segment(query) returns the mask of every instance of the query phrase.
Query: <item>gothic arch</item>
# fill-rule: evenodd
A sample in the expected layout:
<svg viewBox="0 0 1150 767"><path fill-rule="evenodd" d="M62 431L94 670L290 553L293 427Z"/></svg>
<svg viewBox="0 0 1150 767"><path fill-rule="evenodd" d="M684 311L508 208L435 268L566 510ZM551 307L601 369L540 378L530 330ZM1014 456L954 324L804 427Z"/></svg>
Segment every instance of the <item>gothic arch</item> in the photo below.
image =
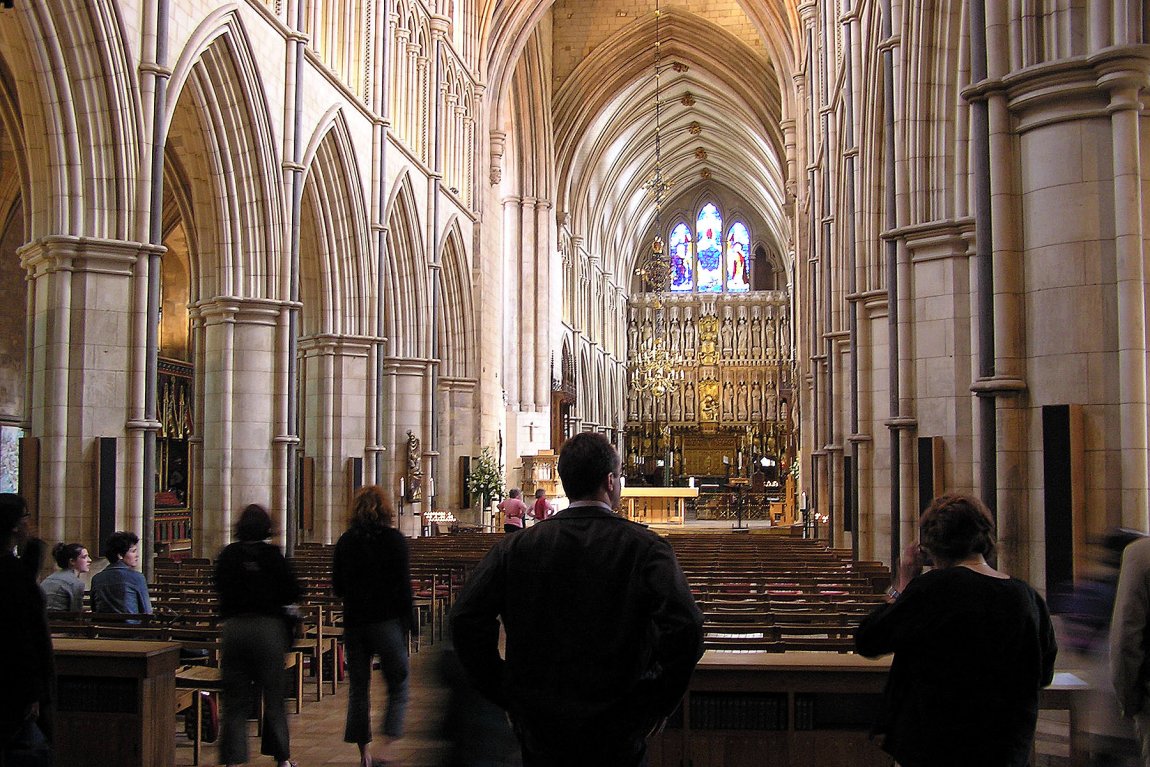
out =
<svg viewBox="0 0 1150 767"><path fill-rule="evenodd" d="M488 83L487 96L491 114L498 114L521 56L530 38L552 7L554 0L484 0L478 14L478 49L481 53L480 68L484 81ZM799 59L799 22L796 2L777 3L760 0L739 0L739 4L747 14L766 46L769 58L777 63L777 73L786 114L791 111L791 80L801 66Z"/></svg>
<svg viewBox="0 0 1150 767"><path fill-rule="evenodd" d="M460 228L457 221L451 224L444 241L441 259L441 295L436 356L440 359L440 374L452 378L476 378L475 365L474 308L469 269Z"/></svg>
<svg viewBox="0 0 1150 767"><path fill-rule="evenodd" d="M300 267L303 335L327 334L368 336L373 334L375 311L371 295L375 271L372 265L368 221L356 156L345 118L341 111L333 108L319 124L304 155L304 165L308 168L304 188Z"/></svg>
<svg viewBox="0 0 1150 767"><path fill-rule="evenodd" d="M35 164L33 189L38 191L26 206L29 223L29 241L50 233L133 241L146 225L134 183L141 171L139 147L143 131L136 70L126 42L129 37L111 0L42 0L28 3L19 15L26 40L15 41L17 26L4 34L4 42L32 60L41 78L22 78L21 83L36 82L19 95L28 151L46 161Z"/></svg>
<svg viewBox="0 0 1150 767"><path fill-rule="evenodd" d="M234 7L213 12L197 29L174 66L167 111L169 147L176 146L190 178L198 179L192 187L192 200L197 213L197 234L204 259L193 294L195 300L222 295L255 298L276 298L281 290L282 246L285 231L283 190L269 106L260 84L262 79L246 33Z"/></svg>
<svg viewBox="0 0 1150 767"><path fill-rule="evenodd" d="M385 334L388 340L389 356L410 359L430 357L427 330L430 325L429 306L426 281L425 248L419 216L419 209L416 202L409 171L404 171L395 185L392 198L387 207L388 264L385 279L387 294L385 321Z"/></svg>

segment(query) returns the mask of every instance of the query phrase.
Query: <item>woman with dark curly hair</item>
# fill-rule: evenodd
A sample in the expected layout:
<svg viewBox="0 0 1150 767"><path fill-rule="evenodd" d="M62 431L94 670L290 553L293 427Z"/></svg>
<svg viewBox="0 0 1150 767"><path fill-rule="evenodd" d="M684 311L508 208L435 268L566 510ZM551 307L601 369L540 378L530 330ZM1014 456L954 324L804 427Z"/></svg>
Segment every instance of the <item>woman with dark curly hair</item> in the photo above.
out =
<svg viewBox="0 0 1150 767"><path fill-rule="evenodd" d="M361 488L353 498L349 528L336 543L333 561L333 589L344 601L344 631L349 679L349 694L344 741L358 744L362 767L372 767L385 761L371 755L370 698L370 675L373 656L379 656L381 670L388 686L388 704L382 730L385 744L402 736L408 695L408 667L407 636L412 627L413 592L411 587L408 546L405 537L393 527L394 511L382 488L373 485Z"/></svg>
<svg viewBox="0 0 1150 767"><path fill-rule="evenodd" d="M894 653L883 709L874 733L883 735L882 747L903 767L1025 767L1029 762L1037 719L1039 690L1051 682L1057 648L1046 604L1032 587L995 569L989 562L995 552L995 526L989 511L976 497L948 494L935 499L920 520L920 543L904 550L895 587L888 592L889 601L863 620L855 635L857 652L868 657ZM934 567L923 573L926 563Z"/></svg>

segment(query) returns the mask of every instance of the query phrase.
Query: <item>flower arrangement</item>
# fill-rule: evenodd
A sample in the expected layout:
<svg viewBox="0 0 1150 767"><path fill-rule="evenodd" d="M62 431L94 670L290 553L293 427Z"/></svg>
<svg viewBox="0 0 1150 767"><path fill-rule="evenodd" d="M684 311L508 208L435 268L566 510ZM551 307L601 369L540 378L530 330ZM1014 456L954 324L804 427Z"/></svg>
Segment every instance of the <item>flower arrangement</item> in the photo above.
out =
<svg viewBox="0 0 1150 767"><path fill-rule="evenodd" d="M481 508L485 508L493 501L502 500L504 491L502 467L496 459L489 448L484 448L472 467L468 480L468 487L471 493L481 498Z"/></svg>

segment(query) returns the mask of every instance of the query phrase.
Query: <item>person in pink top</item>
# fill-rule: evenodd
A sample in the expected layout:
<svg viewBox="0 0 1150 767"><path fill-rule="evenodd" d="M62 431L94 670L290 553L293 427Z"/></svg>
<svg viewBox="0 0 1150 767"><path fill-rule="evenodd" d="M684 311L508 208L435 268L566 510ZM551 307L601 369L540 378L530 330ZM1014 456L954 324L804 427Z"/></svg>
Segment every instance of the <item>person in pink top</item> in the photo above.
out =
<svg viewBox="0 0 1150 767"><path fill-rule="evenodd" d="M544 490L541 488L536 490L535 496L536 500L533 506L532 516L537 521L543 521L556 513L555 507L548 501Z"/></svg>
<svg viewBox="0 0 1150 767"><path fill-rule="evenodd" d="M504 533L510 533L524 529L524 519L528 509L524 502L520 499L521 491L517 488L512 488L509 492L509 497L500 502L497 507L504 516Z"/></svg>

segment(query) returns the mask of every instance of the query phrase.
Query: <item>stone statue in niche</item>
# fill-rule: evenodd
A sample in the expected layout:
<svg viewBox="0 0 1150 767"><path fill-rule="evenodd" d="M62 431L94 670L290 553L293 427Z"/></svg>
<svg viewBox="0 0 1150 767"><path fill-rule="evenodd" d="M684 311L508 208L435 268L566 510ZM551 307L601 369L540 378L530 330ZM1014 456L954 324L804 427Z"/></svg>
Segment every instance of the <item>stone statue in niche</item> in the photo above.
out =
<svg viewBox="0 0 1150 767"><path fill-rule="evenodd" d="M754 359L762 359L762 333L761 328L762 324L757 311L754 312L750 323L751 357Z"/></svg>
<svg viewBox="0 0 1150 767"><path fill-rule="evenodd" d="M728 309L726 316L724 317L720 332L722 356L723 359L733 359L733 340L734 333L732 320Z"/></svg>
<svg viewBox="0 0 1150 767"><path fill-rule="evenodd" d="M773 319L768 316L763 324L764 349L768 358L772 360L775 356L775 331Z"/></svg>
<svg viewBox="0 0 1150 767"><path fill-rule="evenodd" d="M735 344L736 356L741 359L746 359L748 348L747 339L747 319L741 311L735 326Z"/></svg>
<svg viewBox="0 0 1150 767"><path fill-rule="evenodd" d="M635 389L631 388L628 395L628 420L634 421L638 420L638 395Z"/></svg>
<svg viewBox="0 0 1150 767"><path fill-rule="evenodd" d="M779 334L778 343L779 357L788 359L790 347L789 325L786 316L780 317L779 328Z"/></svg>
<svg viewBox="0 0 1150 767"><path fill-rule="evenodd" d="M695 396L694 387L691 381L687 381L684 388L684 420L690 422L694 421L695 413Z"/></svg>
<svg viewBox="0 0 1150 767"><path fill-rule="evenodd" d="M766 420L771 421L776 420L777 400L774 390L768 385L766 393L766 406L764 416Z"/></svg>
<svg viewBox="0 0 1150 767"><path fill-rule="evenodd" d="M672 310L669 325L669 342L671 351L676 354L680 352L682 341L682 333L677 310Z"/></svg>
<svg viewBox="0 0 1150 767"><path fill-rule="evenodd" d="M423 475L421 467L421 442L409 429L407 443L407 462L405 500L410 503L416 503L422 501L422 481Z"/></svg>
<svg viewBox="0 0 1150 767"><path fill-rule="evenodd" d="M683 337L682 342L682 346L684 353L687 357L693 357L695 349L695 328L694 319L688 310L685 314L683 319L682 330Z"/></svg>
<svg viewBox="0 0 1150 767"><path fill-rule="evenodd" d="M729 419L733 420L735 415L734 388L730 380L724 382L723 387L722 410L722 416L724 420Z"/></svg>
<svg viewBox="0 0 1150 767"><path fill-rule="evenodd" d="M639 331L634 311L632 311L630 317L628 329L629 352L633 354L637 351L639 343L638 333Z"/></svg>
<svg viewBox="0 0 1150 767"><path fill-rule="evenodd" d="M652 338L653 330L651 319L648 316L644 318L642 325L642 342L647 342Z"/></svg>
<svg viewBox="0 0 1150 767"><path fill-rule="evenodd" d="M670 392L669 401L670 421L681 421L681 394L679 386L673 386Z"/></svg>
<svg viewBox="0 0 1150 767"><path fill-rule="evenodd" d="M752 380L750 391L750 397L751 419L758 422L762 417L762 393L758 378Z"/></svg>
<svg viewBox="0 0 1150 767"><path fill-rule="evenodd" d="M747 421L749 416L748 405L748 388L745 380L740 380L737 389L736 419L740 421Z"/></svg>

